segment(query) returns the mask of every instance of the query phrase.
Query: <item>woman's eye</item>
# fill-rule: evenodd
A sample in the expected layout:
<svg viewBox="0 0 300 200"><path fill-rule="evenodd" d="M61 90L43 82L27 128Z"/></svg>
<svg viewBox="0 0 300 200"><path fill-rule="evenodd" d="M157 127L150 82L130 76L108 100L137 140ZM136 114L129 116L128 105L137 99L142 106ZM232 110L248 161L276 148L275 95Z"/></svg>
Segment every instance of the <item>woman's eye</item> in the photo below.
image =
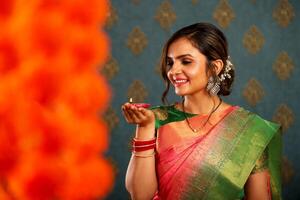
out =
<svg viewBox="0 0 300 200"><path fill-rule="evenodd" d="M191 63L191 61L183 60L182 63L183 65L187 65Z"/></svg>
<svg viewBox="0 0 300 200"><path fill-rule="evenodd" d="M172 67L173 63L172 61L167 61L166 64L167 67Z"/></svg>

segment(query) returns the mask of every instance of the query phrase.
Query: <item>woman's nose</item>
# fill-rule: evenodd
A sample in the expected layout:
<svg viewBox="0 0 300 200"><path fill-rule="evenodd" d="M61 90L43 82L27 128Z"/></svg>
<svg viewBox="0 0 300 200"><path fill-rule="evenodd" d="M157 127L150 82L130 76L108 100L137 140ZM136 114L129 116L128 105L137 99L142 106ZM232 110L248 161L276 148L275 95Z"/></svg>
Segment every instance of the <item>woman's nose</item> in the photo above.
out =
<svg viewBox="0 0 300 200"><path fill-rule="evenodd" d="M180 65L174 63L171 69L170 68L170 72L172 75L176 75L182 73L181 70L181 69Z"/></svg>

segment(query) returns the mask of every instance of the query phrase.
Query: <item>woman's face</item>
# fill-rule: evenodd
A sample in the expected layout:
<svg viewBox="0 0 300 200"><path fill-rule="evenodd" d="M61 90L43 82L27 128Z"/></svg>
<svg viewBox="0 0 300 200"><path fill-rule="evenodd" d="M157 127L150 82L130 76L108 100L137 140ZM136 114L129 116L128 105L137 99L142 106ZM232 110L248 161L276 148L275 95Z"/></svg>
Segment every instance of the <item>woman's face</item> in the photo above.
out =
<svg viewBox="0 0 300 200"><path fill-rule="evenodd" d="M168 78L174 87L175 89L175 93L180 96L192 95L200 92L201 93L206 92L206 86L208 81L208 77L206 71L206 58L198 49L194 47L188 39L184 38L180 38L174 42L170 45L167 54L167 64L168 70L167 74Z"/></svg>

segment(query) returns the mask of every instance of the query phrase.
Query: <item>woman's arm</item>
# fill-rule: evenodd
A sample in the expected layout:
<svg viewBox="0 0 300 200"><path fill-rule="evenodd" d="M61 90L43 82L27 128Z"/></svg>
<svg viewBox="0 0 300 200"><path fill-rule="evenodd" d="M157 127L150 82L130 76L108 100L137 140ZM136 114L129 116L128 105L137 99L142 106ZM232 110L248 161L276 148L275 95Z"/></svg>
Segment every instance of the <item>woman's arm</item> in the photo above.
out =
<svg viewBox="0 0 300 200"><path fill-rule="evenodd" d="M155 154L154 149L150 149L142 152L137 152L135 156L134 153L131 157L127 170L125 182L126 188L130 194L132 199L137 200L148 200L153 198L157 189L157 182L155 166L155 156L144 157L136 156L137 155L142 155L140 156ZM142 108L137 108L129 104L125 104L122 108L126 121L129 123L137 124L136 134L135 138L138 140L149 140L155 137L155 118L153 112L149 110Z"/></svg>
<svg viewBox="0 0 300 200"><path fill-rule="evenodd" d="M270 176L268 170L266 169L264 170L250 175L245 185L245 192L246 200L271 200L270 180Z"/></svg>

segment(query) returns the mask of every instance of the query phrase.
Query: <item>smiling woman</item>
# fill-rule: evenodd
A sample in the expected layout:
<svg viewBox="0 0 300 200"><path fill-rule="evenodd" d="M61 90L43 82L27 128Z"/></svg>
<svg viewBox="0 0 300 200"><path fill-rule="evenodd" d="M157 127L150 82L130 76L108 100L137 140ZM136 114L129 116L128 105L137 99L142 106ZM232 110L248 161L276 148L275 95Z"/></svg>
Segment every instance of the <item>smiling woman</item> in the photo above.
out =
<svg viewBox="0 0 300 200"><path fill-rule="evenodd" d="M185 94L198 92L204 90L205 90L207 83L206 62L206 57L202 54L185 38L180 38L170 45L167 58L168 59L167 68L168 69L167 74L168 78L175 88L175 93L180 96L184 96ZM190 54L186 54L187 51Z"/></svg>
<svg viewBox="0 0 300 200"><path fill-rule="evenodd" d="M164 47L161 60L162 76L166 84L166 88L162 96L162 102L167 103L166 97L172 84L177 95L182 97L182 103L153 107L149 109L138 107L133 104L125 103L122 107L123 113L128 123L137 124L136 134L133 140L133 150L126 174L126 187L133 199L161 199L166 200L189 199L261 199L281 199L280 160L281 149L280 126L276 124L263 119L257 115L238 106L234 106L223 101L220 96L230 95L230 88L234 79L234 70L229 58L226 39L223 33L214 25L206 23L198 23L183 28L173 34Z"/></svg>

